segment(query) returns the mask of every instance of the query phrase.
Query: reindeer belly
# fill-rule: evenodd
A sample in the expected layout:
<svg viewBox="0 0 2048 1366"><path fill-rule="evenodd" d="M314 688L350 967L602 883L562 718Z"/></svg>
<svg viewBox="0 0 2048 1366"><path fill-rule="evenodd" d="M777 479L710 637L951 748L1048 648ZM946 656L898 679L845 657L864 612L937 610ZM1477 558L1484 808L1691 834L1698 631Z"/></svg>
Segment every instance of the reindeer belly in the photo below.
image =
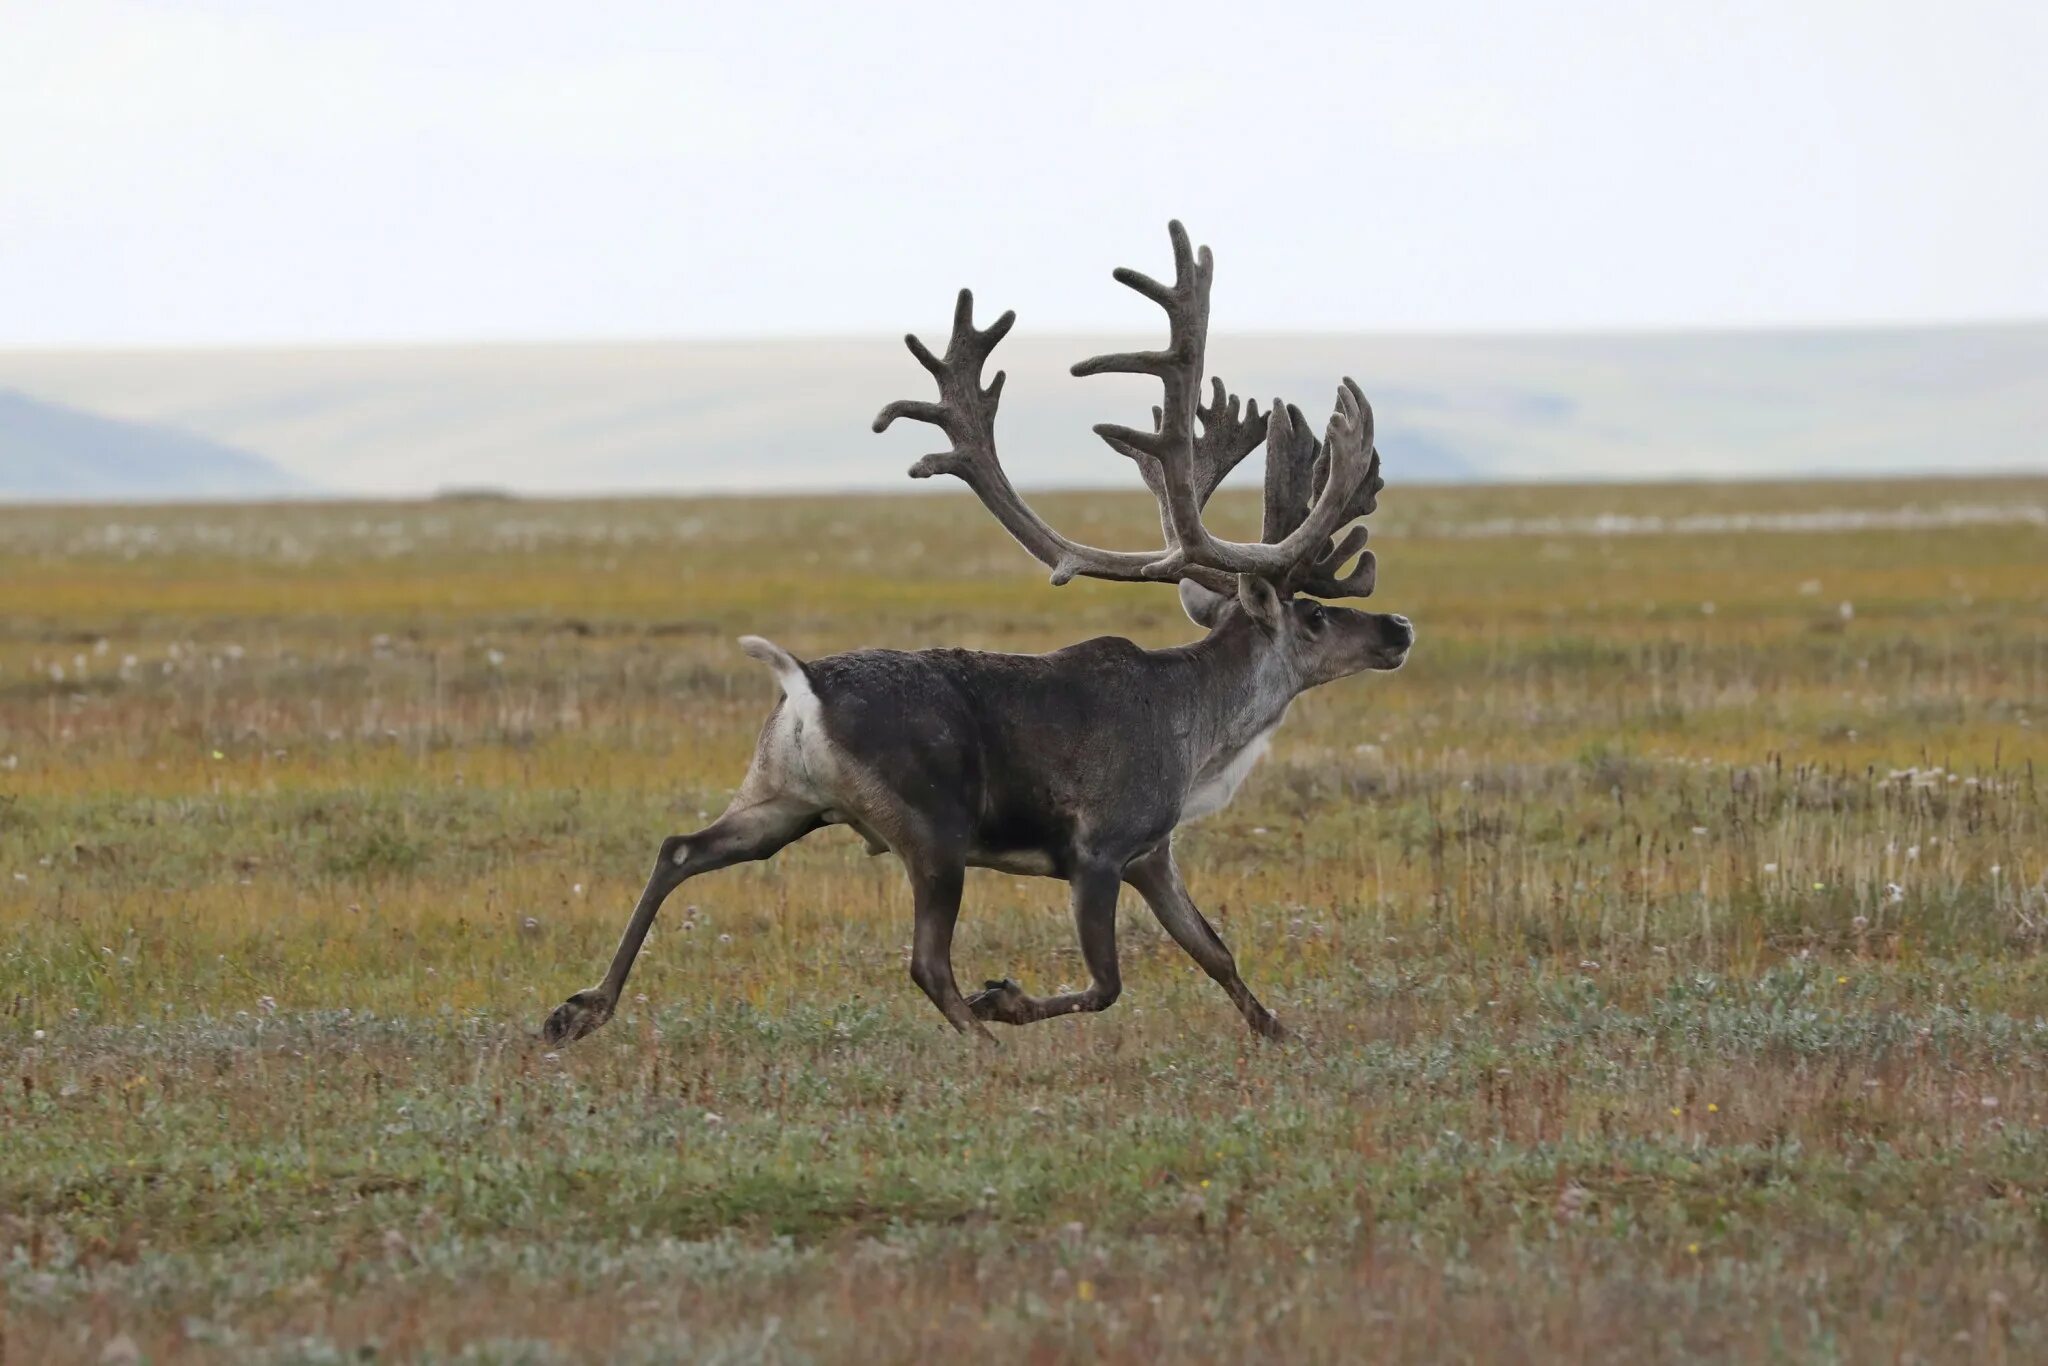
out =
<svg viewBox="0 0 2048 1366"><path fill-rule="evenodd" d="M995 849L977 847L970 850L966 861L969 866L983 868L1018 876L1063 877L1061 865L1049 852L1039 849Z"/></svg>
<svg viewBox="0 0 2048 1366"><path fill-rule="evenodd" d="M1223 809L1233 798L1247 776L1269 747L1276 726L1261 732L1235 752L1218 756L1198 776L1182 803L1181 821L1197 819Z"/></svg>

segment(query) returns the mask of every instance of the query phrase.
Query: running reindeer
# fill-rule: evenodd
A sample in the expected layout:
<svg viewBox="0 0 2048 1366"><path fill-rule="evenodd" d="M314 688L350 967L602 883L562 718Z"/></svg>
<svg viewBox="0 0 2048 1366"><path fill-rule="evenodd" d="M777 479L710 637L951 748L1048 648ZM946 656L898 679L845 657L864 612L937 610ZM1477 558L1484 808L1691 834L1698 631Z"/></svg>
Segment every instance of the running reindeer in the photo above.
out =
<svg viewBox="0 0 2048 1366"><path fill-rule="evenodd" d="M773 672L782 694L760 733L752 763L726 812L699 833L667 837L603 982L558 1006L543 1028L551 1044L584 1037L609 1019L660 905L686 879L740 862L765 859L819 827L844 824L906 866L915 903L911 977L956 1029L989 1038L985 1020L1017 1025L1111 1006L1120 992L1115 916L1121 884L1134 886L1172 937L1224 988L1255 1034L1280 1039L1286 1032L1240 978L1232 954L1193 903L1171 851L1175 827L1227 805L1299 693L1361 671L1398 669L1415 637L1406 618L1327 606L1318 600L1371 594L1376 568L1363 525L1338 533L1375 509L1381 482L1370 409L1356 384L1344 379L1324 439L1318 442L1298 409L1276 400L1265 417L1214 381L1210 402L1201 404L1213 258L1172 222L1173 283L1120 268L1114 278L1165 309L1170 333L1165 350L1102 355L1073 366L1075 376L1128 372L1158 378L1165 391L1150 431L1106 424L1093 430L1135 464L1160 505L1165 548L1126 553L1081 545L1053 529L1020 498L998 460L993 427L1004 374L982 388L983 363L1015 322L1008 311L983 331L973 325L971 292L961 291L943 358L910 335L907 347L938 383L940 402L898 400L880 411L876 432L902 417L938 426L953 445L916 463L911 476L957 475L1059 585L1077 577L1176 584L1187 615L1208 634L1191 644L1156 651L1110 636L1035 657L951 649L855 651L805 662L759 636L739 645ZM951 946L968 866L1066 880L1090 983L1086 990L1036 998L1007 978L966 996L955 983ZM1220 482L1262 442L1267 446L1262 542L1219 540L1202 524L1203 507Z"/></svg>

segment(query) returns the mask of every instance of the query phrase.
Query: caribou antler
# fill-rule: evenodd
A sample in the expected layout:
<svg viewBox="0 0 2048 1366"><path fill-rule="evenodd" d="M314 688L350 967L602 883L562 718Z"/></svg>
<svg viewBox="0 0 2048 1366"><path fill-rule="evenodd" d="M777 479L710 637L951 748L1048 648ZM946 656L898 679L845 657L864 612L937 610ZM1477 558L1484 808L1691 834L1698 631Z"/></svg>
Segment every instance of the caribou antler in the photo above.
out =
<svg viewBox="0 0 2048 1366"><path fill-rule="evenodd" d="M938 426L954 443L950 450L925 456L910 468L913 479L949 473L963 480L1011 535L1030 553L1052 570L1051 581L1058 586L1080 576L1122 581L1171 581L1177 577L1152 571L1165 552L1115 552L1077 543L1052 528L1019 496L999 461L994 438L994 419L1006 373L999 370L985 390L980 375L990 353L1015 323L1014 311L1005 312L985 331L974 328L972 291L962 289L957 299L951 337L944 357L936 357L915 334L905 336L908 349L939 384L941 402L898 400L882 408L872 427L879 434L901 417ZM1199 582L1219 592L1233 587L1228 575L1212 571L1199 576Z"/></svg>
<svg viewBox="0 0 2048 1366"><path fill-rule="evenodd" d="M873 425L879 433L901 416L938 426L954 441L951 449L924 457L909 472L916 478L948 473L962 478L1019 543L1050 568L1055 585L1083 576L1120 581L1194 581L1214 591L1229 592L1240 575L1263 577L1279 588L1323 597L1364 596L1372 591L1375 561L1369 552L1341 579L1337 572L1366 542L1362 526L1333 542L1338 529L1371 511L1381 483L1370 408L1357 384L1345 378L1323 441L1318 443L1298 408L1276 401L1262 424L1256 402L1243 404L1216 378L1210 403L1200 404L1214 258L1206 246L1196 251L1180 222L1168 224L1176 270L1171 286L1129 268L1117 268L1113 278L1159 305L1168 314L1169 334L1165 350L1102 354L1072 366L1075 376L1128 372L1159 378L1164 392L1150 432L1112 423L1093 428L1111 448L1133 459L1159 504L1166 546L1158 552L1111 551L1077 543L1051 528L1015 491L996 453L993 424L1004 376L1000 370L985 390L979 377L988 356L1015 321L1008 311L985 331L973 326L971 291L961 290L946 355L940 359L913 335L906 345L939 384L940 402L901 400L885 406ZM1268 447L1264 541L1246 544L1216 538L1200 517L1219 483L1263 441Z"/></svg>
<svg viewBox="0 0 2048 1366"><path fill-rule="evenodd" d="M1108 373L1147 374L1159 379L1165 392L1151 432L1105 423L1094 429L1112 448L1126 454L1141 453L1157 466L1158 485L1170 546L1166 557L1147 569L1152 577L1190 577L1190 570L1207 569L1265 577L1279 585L1318 578L1299 575L1302 564L1319 560L1368 472L1372 438L1371 411L1356 383L1346 379L1322 447L1327 469L1312 507L1284 536L1257 544L1216 539L1201 521L1206 471L1198 463L1193 424L1204 361L1214 258L1207 247L1195 250L1178 220L1168 224L1176 269L1171 286L1126 267L1115 270L1113 278L1159 305L1167 314L1170 335L1165 350L1115 353L1093 357L1071 367L1077 377ZM1269 418L1291 428L1286 406L1278 403Z"/></svg>

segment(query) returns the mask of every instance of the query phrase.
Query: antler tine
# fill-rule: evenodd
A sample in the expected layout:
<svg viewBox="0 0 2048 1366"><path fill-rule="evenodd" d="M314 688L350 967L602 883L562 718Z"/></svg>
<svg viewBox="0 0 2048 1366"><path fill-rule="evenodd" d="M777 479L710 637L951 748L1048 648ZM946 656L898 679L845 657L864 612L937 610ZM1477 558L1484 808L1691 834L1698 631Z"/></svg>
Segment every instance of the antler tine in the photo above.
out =
<svg viewBox="0 0 2048 1366"><path fill-rule="evenodd" d="M950 473L965 482L1002 525L1028 552L1052 569L1051 582L1062 585L1078 575L1124 581L1153 581L1190 576L1215 591L1228 591L1232 581L1224 572L1207 570L1176 576L1154 572L1164 552L1113 552L1075 542L1053 529L1016 492L998 458L994 437L994 421L1005 376L1000 370L985 389L979 377L989 355L1014 324L1015 312L1006 312L985 330L974 328L972 291L962 289L956 303L951 336L944 357L937 356L915 335L905 336L908 349L937 382L941 401L899 400L884 406L872 425L879 434L901 417L938 426L952 441L952 448L923 457L909 471L915 479Z"/></svg>
<svg viewBox="0 0 2048 1366"><path fill-rule="evenodd" d="M1211 376L1212 394L1209 404L1196 408L1202 429L1194 444L1193 474L1198 506L1204 507L1215 490L1234 469L1267 439L1268 421L1260 414L1256 400L1245 401L1240 412L1240 397L1227 391L1223 379Z"/></svg>
<svg viewBox="0 0 2048 1366"><path fill-rule="evenodd" d="M1367 544L1368 530L1363 524L1353 525L1341 541L1332 542L1314 562L1297 570L1297 587L1316 596L1369 596L1375 587L1376 561L1370 552L1363 555L1351 574L1337 578L1337 569ZM1355 522L1376 511L1378 495L1384 487L1380 456L1376 448L1370 449L1368 467L1339 514L1338 525ZM1317 496L1324 494L1329 476L1329 460L1318 457L1313 471Z"/></svg>
<svg viewBox="0 0 2048 1366"><path fill-rule="evenodd" d="M900 417L939 426L955 443L954 450L925 457L912 471L913 477L926 477L935 473L962 473L958 467L972 460L975 434L992 431L994 416L1006 376L999 370L986 390L980 386L980 374L989 355L1015 323L1015 311L1006 311L985 331L974 328L972 291L963 288L957 297L952 330L945 357L938 357L914 334L905 335L906 347L939 384L941 403L901 399L883 407L872 427L879 434Z"/></svg>
<svg viewBox="0 0 2048 1366"><path fill-rule="evenodd" d="M1377 495L1384 487L1384 481L1380 474L1381 462L1377 448L1369 449L1367 469L1347 503L1340 523L1369 515L1377 508ZM1329 461L1326 454L1319 454L1313 466L1313 479L1315 495L1320 497L1325 489L1329 475Z"/></svg>
<svg viewBox="0 0 2048 1366"><path fill-rule="evenodd" d="M1255 399L1247 402L1227 391L1222 379L1212 377L1213 399L1196 410L1202 429L1193 441L1193 484L1198 503L1204 507L1218 486L1253 451L1266 441L1267 425ZM1138 462L1149 485L1156 483L1157 456L1124 438L1122 428L1103 435L1107 445ZM1162 429L1163 409L1156 405L1152 408L1154 436Z"/></svg>
<svg viewBox="0 0 2048 1366"><path fill-rule="evenodd" d="M1328 486L1331 462L1297 406L1275 402L1268 438L1264 541L1283 542L1309 515L1311 501L1320 499ZM1285 582L1290 589L1321 597L1369 596L1375 583L1374 557L1367 553L1348 576L1337 572L1367 545L1368 529L1354 524L1341 539L1331 541L1312 560L1299 563ZM1369 456L1367 471L1337 517L1336 525L1341 527L1373 512L1383 484L1379 454L1375 448Z"/></svg>
<svg viewBox="0 0 2048 1366"><path fill-rule="evenodd" d="M1298 406L1275 399L1269 416L1262 539L1268 543L1280 543L1305 520L1314 492L1313 474L1321 455L1321 444Z"/></svg>
<svg viewBox="0 0 2048 1366"><path fill-rule="evenodd" d="M1367 529L1360 524L1351 528L1341 540L1333 543L1310 565L1303 565L1289 581L1288 588L1320 598L1366 597L1371 595L1376 585L1376 557L1370 550L1363 550L1367 540ZM1341 566L1355 554L1359 555L1358 562L1349 574L1339 576Z"/></svg>
<svg viewBox="0 0 2048 1366"><path fill-rule="evenodd" d="M1070 367L1078 378L1107 373L1147 374L1160 380L1165 391L1151 432L1106 422L1092 428L1104 441L1122 453L1142 452L1158 465L1150 472L1144 459L1138 461L1162 506L1162 518L1171 547L1182 548L1207 540L1199 515L1206 495L1197 492L1194 464L1194 421L1204 362L1214 256L1206 246L1195 250L1184 226L1176 219L1168 224L1175 265L1175 281L1169 286L1129 267L1117 267L1112 277L1162 308L1168 316L1169 338L1165 350L1111 353L1088 358ZM1170 556L1156 565L1158 577L1175 578L1188 561Z"/></svg>
<svg viewBox="0 0 2048 1366"><path fill-rule="evenodd" d="M1193 439L1193 489L1198 510L1204 508L1222 482L1250 453L1266 440L1266 420L1259 411L1256 400L1243 403L1237 395L1229 393L1222 379L1212 377L1212 399L1196 410L1201 432ZM1103 439L1116 451L1131 458L1161 509L1162 528L1170 545L1177 543L1168 512L1168 493L1161 461L1148 452L1110 435ZM1163 409L1156 405L1152 410L1155 434L1163 423Z"/></svg>

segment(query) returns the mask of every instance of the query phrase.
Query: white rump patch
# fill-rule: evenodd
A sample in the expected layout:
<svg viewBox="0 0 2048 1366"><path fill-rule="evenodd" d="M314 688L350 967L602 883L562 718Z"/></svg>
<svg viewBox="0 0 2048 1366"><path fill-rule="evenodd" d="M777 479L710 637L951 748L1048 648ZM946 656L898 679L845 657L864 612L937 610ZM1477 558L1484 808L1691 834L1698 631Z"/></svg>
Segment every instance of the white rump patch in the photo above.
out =
<svg viewBox="0 0 2048 1366"><path fill-rule="evenodd" d="M738 643L749 656L769 665L786 698L765 734L755 762L773 790L829 808L841 805L839 786L840 759L825 734L821 704L797 659L783 648L759 636L743 636Z"/></svg>

